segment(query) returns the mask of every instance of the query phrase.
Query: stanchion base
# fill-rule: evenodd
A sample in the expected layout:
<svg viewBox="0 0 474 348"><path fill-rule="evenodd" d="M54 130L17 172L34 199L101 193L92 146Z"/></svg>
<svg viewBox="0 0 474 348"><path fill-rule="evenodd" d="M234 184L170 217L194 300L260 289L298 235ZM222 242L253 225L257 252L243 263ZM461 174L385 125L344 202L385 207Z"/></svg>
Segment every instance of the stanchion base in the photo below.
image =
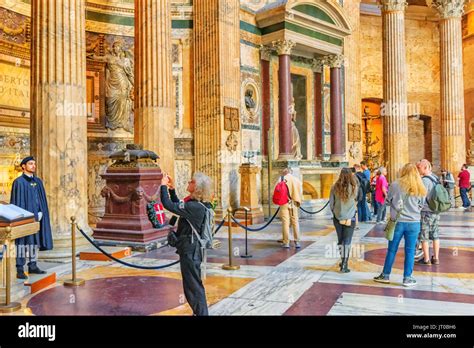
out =
<svg viewBox="0 0 474 348"><path fill-rule="evenodd" d="M81 279L75 279L77 280L70 279L65 281L64 282L63 286L72 287L81 286L85 284L85 280Z"/></svg>
<svg viewBox="0 0 474 348"><path fill-rule="evenodd" d="M238 265L226 265L228 264L224 265L223 264L222 269L227 270L236 270L240 269L240 266Z"/></svg>
<svg viewBox="0 0 474 348"><path fill-rule="evenodd" d="M13 302L7 305L0 305L0 313L11 313L17 311L21 309L21 304L17 302Z"/></svg>
<svg viewBox="0 0 474 348"><path fill-rule="evenodd" d="M239 257L244 258L251 258L254 256L250 255L242 255Z"/></svg>

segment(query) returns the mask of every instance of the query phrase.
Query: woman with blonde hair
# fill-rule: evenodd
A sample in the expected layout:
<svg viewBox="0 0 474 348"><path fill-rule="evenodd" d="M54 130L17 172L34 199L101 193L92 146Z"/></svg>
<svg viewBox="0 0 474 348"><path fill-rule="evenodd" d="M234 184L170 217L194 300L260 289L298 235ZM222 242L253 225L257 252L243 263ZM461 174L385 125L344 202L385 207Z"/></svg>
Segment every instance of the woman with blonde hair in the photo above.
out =
<svg viewBox="0 0 474 348"><path fill-rule="evenodd" d="M357 180L355 176L350 168L343 168L337 181L331 189L330 196L330 208L333 214L333 222L336 230L341 258L340 269L341 272L346 273L351 272L348 268L348 264L352 240L353 235L356 222L357 203L360 198L360 193Z"/></svg>
<svg viewBox="0 0 474 348"><path fill-rule="evenodd" d="M392 268L401 239L404 238L405 246L405 257L404 266L403 285L407 287L416 285L416 280L412 277L416 244L417 239L420 232L421 211L427 192L417 168L414 164L408 163L401 170L399 179L392 183L388 192L387 203L390 207L390 216L393 221L397 220L393 238L389 243L383 271L380 275L374 278L374 282L389 283L389 279ZM399 213L398 220L396 218Z"/></svg>

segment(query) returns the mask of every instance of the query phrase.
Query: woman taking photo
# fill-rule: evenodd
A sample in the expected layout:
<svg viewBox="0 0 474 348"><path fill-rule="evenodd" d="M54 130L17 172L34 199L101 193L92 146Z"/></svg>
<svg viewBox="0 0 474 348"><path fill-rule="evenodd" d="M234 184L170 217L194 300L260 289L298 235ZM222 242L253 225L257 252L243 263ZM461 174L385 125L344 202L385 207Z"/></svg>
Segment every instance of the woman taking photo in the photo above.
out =
<svg viewBox="0 0 474 348"><path fill-rule="evenodd" d="M212 182L210 178L202 173L195 173L191 181L188 182L187 190L190 194L189 198L185 202L178 199L174 187L172 179L168 175L164 174L162 181L161 192L161 201L165 209L179 216L178 225L176 234L178 239L176 246L180 259L180 263L184 292L186 298L193 311L193 314L197 316L208 316L208 310L205 291L201 277L201 264L203 256L201 246L195 235L193 238L193 231L190 225L191 223L199 234L201 234L206 214L206 209L211 209L211 192Z"/></svg>
<svg viewBox="0 0 474 348"><path fill-rule="evenodd" d="M356 222L357 203L359 199L359 190L357 180L352 172L352 170L348 168L343 168L337 181L331 189L330 196L330 208L333 214L333 220L338 239L338 245L341 257L340 272L347 273L351 271L348 268L348 264L353 234Z"/></svg>
<svg viewBox="0 0 474 348"><path fill-rule="evenodd" d="M394 233L393 240L389 242L385 261L383 271L380 275L374 278L374 281L382 283L388 283L392 268L401 239L404 238L405 259L404 266L403 285L407 287L416 285L416 280L412 277L416 244L417 239L420 232L421 211L426 194L426 190L415 164L407 164L401 169L400 178L391 184L388 194L387 203L390 207L390 220L397 221Z"/></svg>

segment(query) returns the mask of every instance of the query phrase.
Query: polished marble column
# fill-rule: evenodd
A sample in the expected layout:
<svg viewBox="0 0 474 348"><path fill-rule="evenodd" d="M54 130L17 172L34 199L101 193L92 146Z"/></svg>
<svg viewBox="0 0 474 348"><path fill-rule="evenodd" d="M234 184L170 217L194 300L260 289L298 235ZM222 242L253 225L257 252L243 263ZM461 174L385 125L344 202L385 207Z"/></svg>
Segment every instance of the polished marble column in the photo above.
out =
<svg viewBox="0 0 474 348"><path fill-rule="evenodd" d="M324 61L321 59L314 59L312 67L314 72L313 76L314 82L314 132L315 136L314 151L314 155L315 159L322 160L323 158L323 138L324 140L323 131L324 133L323 124L322 101L322 91L324 65Z"/></svg>
<svg viewBox="0 0 474 348"><path fill-rule="evenodd" d="M326 61L330 68L330 94L331 116L330 124L331 134L331 161L341 162L346 160L345 149L345 136L343 120L342 101L342 84L341 69L344 63L344 57L341 55L335 55L331 56L327 56Z"/></svg>
<svg viewBox="0 0 474 348"><path fill-rule="evenodd" d="M86 70L85 13L85 1L58 0L52 1L32 0L31 91L31 152L36 157L38 175L44 182L49 207L51 224L54 242L54 250L45 252L42 256L49 258L71 257L70 243L71 233L70 217L75 215L77 223L88 232L87 169L87 125Z"/></svg>
<svg viewBox="0 0 474 348"><path fill-rule="evenodd" d="M292 151L292 139L291 122L290 107L292 102L291 89L290 55L295 43L291 41L278 41L273 43L279 57L279 69L278 73L279 93L279 153L278 160L287 160L293 158Z"/></svg>

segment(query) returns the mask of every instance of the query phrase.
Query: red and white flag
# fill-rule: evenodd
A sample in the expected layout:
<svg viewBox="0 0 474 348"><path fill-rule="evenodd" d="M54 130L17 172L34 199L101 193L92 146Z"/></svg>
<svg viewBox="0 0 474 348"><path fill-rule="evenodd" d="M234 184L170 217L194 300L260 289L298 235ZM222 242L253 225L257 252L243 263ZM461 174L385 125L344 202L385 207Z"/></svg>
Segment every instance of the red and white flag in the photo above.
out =
<svg viewBox="0 0 474 348"><path fill-rule="evenodd" d="M156 203L155 205L154 203L154 208L156 215L157 221L162 225L164 225L165 221L165 213L163 205L160 203Z"/></svg>

